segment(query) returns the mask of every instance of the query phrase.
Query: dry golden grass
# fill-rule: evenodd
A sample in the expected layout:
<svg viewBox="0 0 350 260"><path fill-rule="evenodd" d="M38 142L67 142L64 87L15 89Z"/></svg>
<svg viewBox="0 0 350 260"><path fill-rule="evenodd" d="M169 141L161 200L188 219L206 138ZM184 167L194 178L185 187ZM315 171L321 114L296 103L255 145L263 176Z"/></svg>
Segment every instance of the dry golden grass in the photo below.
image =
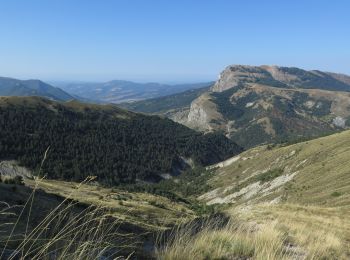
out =
<svg viewBox="0 0 350 260"><path fill-rule="evenodd" d="M305 206L290 204L273 205L263 204L255 205L248 209L238 208L230 211L240 219L258 223L261 225L268 225L273 222L276 229L287 234L289 244L295 246L303 251L306 259L348 259L350 255L349 245L350 231L350 219L348 218L349 212L334 208L327 208L315 206Z"/></svg>
<svg viewBox="0 0 350 260"><path fill-rule="evenodd" d="M213 196L224 196L237 192L234 187L242 189L242 183L248 185L257 181L256 176L269 169L283 169L284 174L296 173L293 179L276 188L264 193L256 193L253 197L241 196L224 212L228 218L212 218L206 221L195 221L179 226L171 232L164 232L165 238L160 237L156 258L161 259L259 259L263 260L306 259L350 259L350 180L349 175L350 131L290 146L271 149L259 147L243 153L240 158L229 165L219 169L210 182L219 191ZM131 193L90 185L56 181L38 180L26 183L35 189L39 187L49 193L54 193L73 200L92 205L83 215L71 215L70 204L58 207L33 230L28 230L16 250L23 256L30 256L37 260L54 255L57 259L94 259L108 252L118 253L126 245L132 246L132 240L118 234L117 223L111 222L111 216L138 224L161 229L162 225L185 222L194 219L194 214L182 205L176 204L162 197L140 193ZM122 201L114 199L115 195L129 198ZM10 235L6 244L13 241ZM0 210L0 214L7 214L7 211ZM158 207L153 203L159 203L163 207ZM116 241L116 237L122 240Z"/></svg>
<svg viewBox="0 0 350 260"><path fill-rule="evenodd" d="M349 242L350 220L344 215L343 219L332 212L334 209L328 209L287 204L283 205L272 205L261 204L248 207L231 208L227 213L231 218L223 227L214 222L206 222L198 233L192 231L195 225L188 225L174 232L171 238L164 247L159 247L158 254L158 259L251 259L271 260L288 259L350 259Z"/></svg>
<svg viewBox="0 0 350 260"><path fill-rule="evenodd" d="M234 204L242 204L254 200L255 202L270 201L276 198L289 203L308 205L315 205L327 207L346 207L350 209L350 179L349 175L350 159L350 131L345 131L340 133L309 141L286 146L269 149L265 146L254 148L240 154L239 159L228 165L218 169L209 182L216 191L214 196L202 200L209 201L216 198L227 198L232 194L252 184L258 184L256 177L270 170L278 169L283 170L284 176L293 175L291 180L266 192L259 190L255 193L253 188L251 197L246 194L229 200Z"/></svg>
<svg viewBox="0 0 350 260"><path fill-rule="evenodd" d="M275 228L274 224L258 227L256 224L236 222L238 221L233 219L223 226L221 226L212 221L206 223L198 233L193 234L193 227L187 225L180 230L176 232L165 247L159 249L157 253L158 259L167 259L171 260L176 259L180 260L191 259L272 259L287 259L296 253L292 252L287 252L284 247L284 242L286 238L284 233Z"/></svg>
<svg viewBox="0 0 350 260"><path fill-rule="evenodd" d="M164 197L147 193L129 192L122 190L103 187L89 183L81 183L51 180L42 180L37 184L32 180L26 180L26 185L34 188L36 184L41 189L48 193L60 195L65 198L69 198L82 203L110 209L111 214L116 218L124 222L128 222L147 229L152 230L164 229L167 226L189 221L195 217L194 212L183 204L172 201Z"/></svg>
<svg viewBox="0 0 350 260"><path fill-rule="evenodd" d="M28 228L31 215L31 210L35 196L36 188L34 188L32 193L18 215L15 217L13 222L4 223L0 226L0 230L5 225L11 225L11 232L6 236L1 238L4 240L0 242L4 245L0 254L0 259L34 259L98 259L106 255L116 260L119 254L127 247L133 248L132 238L128 235L119 233L118 229L120 222L111 216L109 208L91 206L81 210L75 210L76 203L68 201L68 198L65 199L48 214L42 218L38 224L32 229ZM28 221L24 232L21 236L15 235L15 230L23 219ZM0 214L4 216L9 216L14 214L11 206L4 203ZM17 244L16 248L8 248L12 244ZM41 180L37 180L38 187ZM80 191L78 186L76 192Z"/></svg>

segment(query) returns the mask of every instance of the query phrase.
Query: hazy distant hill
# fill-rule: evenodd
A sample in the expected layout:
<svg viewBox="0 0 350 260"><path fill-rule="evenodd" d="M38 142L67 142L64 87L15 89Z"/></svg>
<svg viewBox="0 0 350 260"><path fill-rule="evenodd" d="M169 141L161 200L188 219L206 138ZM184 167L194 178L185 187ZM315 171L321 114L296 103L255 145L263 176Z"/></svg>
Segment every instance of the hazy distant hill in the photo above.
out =
<svg viewBox="0 0 350 260"><path fill-rule="evenodd" d="M114 80L103 83L75 83L59 84L64 90L70 93L87 99L100 101L108 103L118 103L135 101L169 95L192 89L202 88L214 83L198 83L188 84L172 85L156 83L137 83L129 81L118 80Z"/></svg>
<svg viewBox="0 0 350 260"><path fill-rule="evenodd" d="M50 85L39 80L21 80L10 78L0 77L0 96L39 96L44 97L55 100L61 101L65 101L70 100L75 98L61 89Z"/></svg>

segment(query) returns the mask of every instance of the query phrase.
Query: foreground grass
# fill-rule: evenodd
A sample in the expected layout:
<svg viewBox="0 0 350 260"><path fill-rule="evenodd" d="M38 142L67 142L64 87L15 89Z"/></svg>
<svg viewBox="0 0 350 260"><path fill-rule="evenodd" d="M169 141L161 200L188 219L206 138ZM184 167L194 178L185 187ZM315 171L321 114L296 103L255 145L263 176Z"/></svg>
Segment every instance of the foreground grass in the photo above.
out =
<svg viewBox="0 0 350 260"><path fill-rule="evenodd" d="M218 229L216 222L208 223L197 234L193 235L190 227L186 227L174 236L165 247L158 250L158 259L217 259L245 259L249 258L260 259L285 259L285 253L283 247L284 235L272 226L266 226L259 230L255 230L255 226L249 225L238 224L232 220L223 227Z"/></svg>
<svg viewBox="0 0 350 260"><path fill-rule="evenodd" d="M189 221L196 216L184 203L176 202L161 196L138 192L128 192L123 190L102 187L89 180L79 183L40 179L26 179L24 185L0 183L0 259L16 259L20 258L27 259L99 259L107 256L112 259L119 255L126 257L131 253L132 257L149 256L152 252L147 249L143 248L145 241L152 241L153 233L165 230L169 227Z"/></svg>
<svg viewBox="0 0 350 260"><path fill-rule="evenodd" d="M265 259L277 260L282 259L349 259L350 255L349 245L350 233L350 221L348 217L348 213L340 209L305 206L290 204L273 205L269 204L260 204L256 205L234 208L227 211L230 220L223 225L219 225L217 221L211 221L202 226L197 233L192 230L199 229L193 224L189 224L173 234L164 247L159 247L158 254L158 259Z"/></svg>
<svg viewBox="0 0 350 260"><path fill-rule="evenodd" d="M5 202L1 202L0 213L1 224L0 227L0 259L99 259L108 256L114 259L125 252L126 247L132 247L132 236L118 231L120 223L117 219L113 218L109 209L105 207L97 207L93 206L81 207L75 202L66 198L55 204L55 206L46 214L34 212L37 203L36 199L37 185L29 195L29 197L23 205L11 205ZM11 186L17 188L13 191L22 188L17 186ZM37 184L41 181L37 179ZM22 187L24 190L29 188Z"/></svg>
<svg viewBox="0 0 350 260"><path fill-rule="evenodd" d="M37 184L32 180L26 180L26 185L33 188L36 185L47 193L60 195L65 198L69 198L78 202L98 207L102 207L110 209L111 215L122 222L126 222L151 230L160 230L165 229L170 226L189 221L196 216L185 204L173 201L162 196L154 195L149 193L135 192L129 192L115 188L108 188L90 183L80 183L51 180L43 180Z"/></svg>

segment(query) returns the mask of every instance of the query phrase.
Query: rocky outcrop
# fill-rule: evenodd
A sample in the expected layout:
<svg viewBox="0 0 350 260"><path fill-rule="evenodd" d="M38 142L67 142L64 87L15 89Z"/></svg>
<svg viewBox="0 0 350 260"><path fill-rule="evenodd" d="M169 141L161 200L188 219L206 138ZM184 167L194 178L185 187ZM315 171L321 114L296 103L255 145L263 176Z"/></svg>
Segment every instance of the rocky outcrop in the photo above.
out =
<svg viewBox="0 0 350 260"><path fill-rule="evenodd" d="M310 71L292 67L266 66L268 65L258 66L236 65L230 65L220 75L218 80L212 88L212 91L217 92L221 92L234 87L245 85L248 83L257 83L276 87L291 88L305 88L309 89L311 88L338 91L350 91L350 77L346 75L317 71L316 70Z"/></svg>
<svg viewBox="0 0 350 260"><path fill-rule="evenodd" d="M170 111L165 114L165 116L166 116L172 120L179 123L184 124L187 122L188 116L190 109L188 108L184 108L176 111Z"/></svg>
<svg viewBox="0 0 350 260"><path fill-rule="evenodd" d="M205 132L212 131L220 131L246 148L276 140L292 139L301 136L317 136L323 133L346 128L350 125L350 80L349 76L318 71L308 71L296 68L263 65L259 66L231 65L227 67L220 75L217 81L208 92L204 93L192 102L188 112L177 114L176 121L182 123L191 128Z"/></svg>
<svg viewBox="0 0 350 260"><path fill-rule="evenodd" d="M265 72L262 68L258 67L242 65L231 65L226 68L219 76L219 78L212 88L213 93L214 92L221 92L226 90L232 88L236 87L244 83L250 82L254 82L256 78L257 79L266 77Z"/></svg>
<svg viewBox="0 0 350 260"><path fill-rule="evenodd" d="M0 175L3 177L13 178L17 176L21 176L24 178L32 178L32 173L27 169L25 167L19 166L17 162L12 160L10 161L3 160L5 161L0 161Z"/></svg>
<svg viewBox="0 0 350 260"><path fill-rule="evenodd" d="M200 96L192 102L187 118L187 122L185 124L192 128L197 129L203 131L213 131L213 124L215 124L217 130L217 125L223 122L224 120L221 114L219 113L215 103L212 100L212 98L209 93L205 93Z"/></svg>

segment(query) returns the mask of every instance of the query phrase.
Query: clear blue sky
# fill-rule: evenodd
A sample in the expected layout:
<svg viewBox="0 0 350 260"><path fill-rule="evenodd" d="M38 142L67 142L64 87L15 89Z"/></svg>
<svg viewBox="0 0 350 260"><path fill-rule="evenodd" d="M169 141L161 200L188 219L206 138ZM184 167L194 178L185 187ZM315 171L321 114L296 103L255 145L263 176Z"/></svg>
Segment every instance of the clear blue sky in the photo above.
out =
<svg viewBox="0 0 350 260"><path fill-rule="evenodd" d="M145 0L141 1L128 0L102 1L76 0L28 1L4 0L0 2L0 75L22 78L38 78L46 80L97 80L124 79L141 81L179 82L208 80L215 79L220 71L229 64L247 64L251 65L272 64L338 72L350 74L350 1L343 0L331 1L295 0L285 1L253 0L249 1L219 0Z"/></svg>

